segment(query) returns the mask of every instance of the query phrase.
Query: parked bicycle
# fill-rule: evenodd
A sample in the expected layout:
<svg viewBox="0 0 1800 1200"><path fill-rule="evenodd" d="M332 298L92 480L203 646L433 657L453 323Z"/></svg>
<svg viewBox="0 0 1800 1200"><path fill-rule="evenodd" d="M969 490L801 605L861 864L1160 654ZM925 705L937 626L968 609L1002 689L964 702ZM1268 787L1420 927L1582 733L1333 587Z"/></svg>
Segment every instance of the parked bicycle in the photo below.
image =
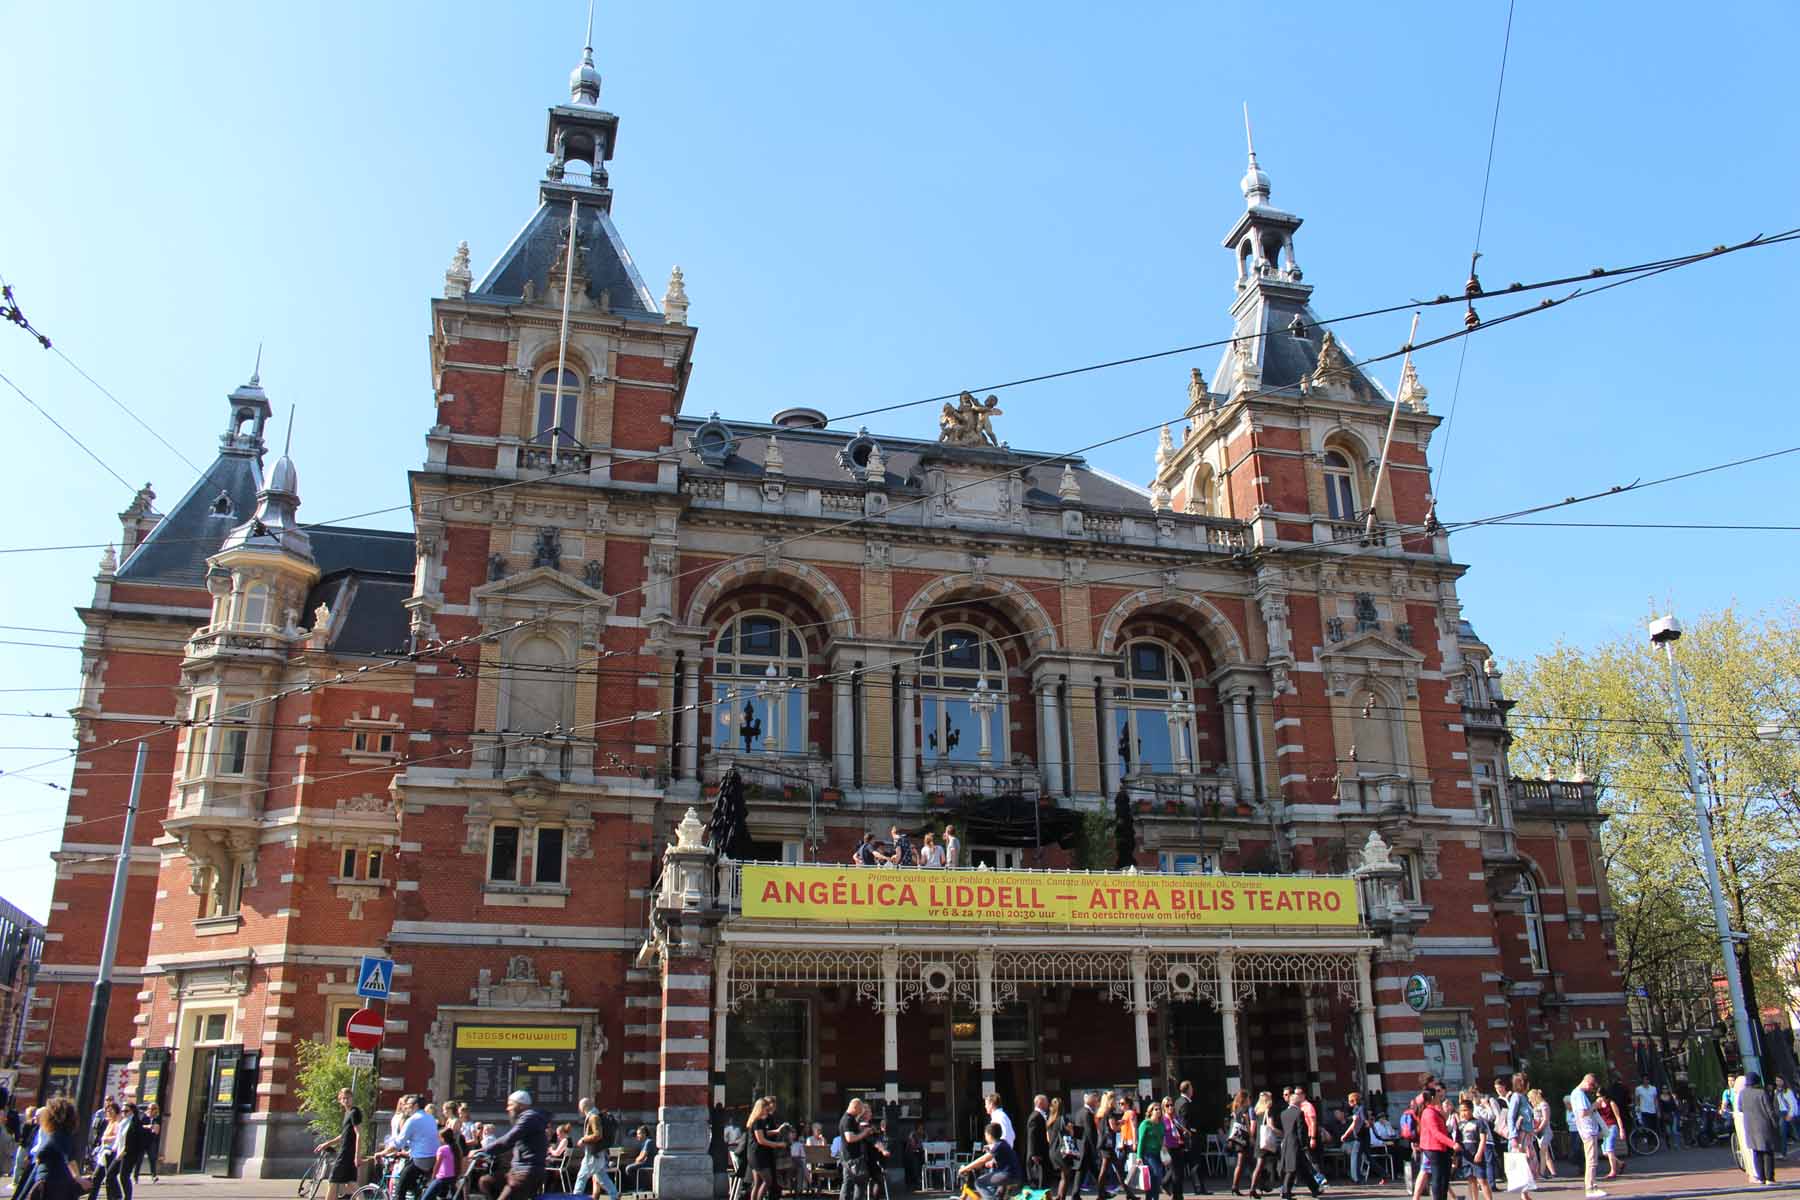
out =
<svg viewBox="0 0 1800 1200"><path fill-rule="evenodd" d="M338 1154L334 1149L319 1152L313 1165L299 1181L298 1194L300 1200L313 1200L322 1185L329 1180L331 1171Z"/></svg>

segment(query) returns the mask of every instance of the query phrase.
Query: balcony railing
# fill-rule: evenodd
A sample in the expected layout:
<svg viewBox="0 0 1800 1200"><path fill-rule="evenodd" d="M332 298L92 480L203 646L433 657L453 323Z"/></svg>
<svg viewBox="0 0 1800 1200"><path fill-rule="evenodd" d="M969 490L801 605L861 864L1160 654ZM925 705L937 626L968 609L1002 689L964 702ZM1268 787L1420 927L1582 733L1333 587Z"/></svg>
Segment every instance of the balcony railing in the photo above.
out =
<svg viewBox="0 0 1800 1200"><path fill-rule="evenodd" d="M976 763L952 763L938 762L924 766L920 779L921 788L927 795L954 798L976 797L987 798L1016 797L1037 798L1041 791L1041 782L1037 768L1029 766L986 766Z"/></svg>
<svg viewBox="0 0 1800 1200"><path fill-rule="evenodd" d="M1148 803L1150 812L1193 811L1197 806L1204 812L1210 813L1233 808L1237 800L1235 780L1226 772L1198 771L1178 773L1140 773L1127 776L1123 782L1127 795L1139 808Z"/></svg>
<svg viewBox="0 0 1800 1200"><path fill-rule="evenodd" d="M1592 781L1568 781L1512 778L1508 784L1509 796L1515 816L1592 816L1598 812L1598 788Z"/></svg>
<svg viewBox="0 0 1800 1200"><path fill-rule="evenodd" d="M541 445L522 445L517 448L516 466L521 471L533 471L567 473L585 472L591 468L592 456L588 451L570 447L553 448Z"/></svg>

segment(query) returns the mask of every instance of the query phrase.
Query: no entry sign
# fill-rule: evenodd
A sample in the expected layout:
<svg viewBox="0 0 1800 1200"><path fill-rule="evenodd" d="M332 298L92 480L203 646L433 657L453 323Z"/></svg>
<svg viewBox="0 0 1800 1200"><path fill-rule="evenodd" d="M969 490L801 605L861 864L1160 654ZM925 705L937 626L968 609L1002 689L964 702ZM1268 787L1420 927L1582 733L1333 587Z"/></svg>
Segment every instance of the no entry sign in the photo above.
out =
<svg viewBox="0 0 1800 1200"><path fill-rule="evenodd" d="M347 1024L345 1033L346 1039L353 1049L361 1051L373 1051L379 1047L383 1037L384 1027L382 1019L371 1009L364 1008L353 1013Z"/></svg>

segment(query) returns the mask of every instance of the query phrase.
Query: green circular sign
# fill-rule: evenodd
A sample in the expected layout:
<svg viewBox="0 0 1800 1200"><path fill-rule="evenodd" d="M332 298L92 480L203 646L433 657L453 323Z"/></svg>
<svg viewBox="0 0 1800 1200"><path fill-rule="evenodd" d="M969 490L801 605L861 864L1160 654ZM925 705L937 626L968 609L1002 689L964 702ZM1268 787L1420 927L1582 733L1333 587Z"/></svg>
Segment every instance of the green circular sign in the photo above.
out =
<svg viewBox="0 0 1800 1200"><path fill-rule="evenodd" d="M1406 1004L1416 1012L1423 1013L1430 1007L1432 992L1431 980L1422 975L1416 974L1409 977L1404 985L1403 996Z"/></svg>

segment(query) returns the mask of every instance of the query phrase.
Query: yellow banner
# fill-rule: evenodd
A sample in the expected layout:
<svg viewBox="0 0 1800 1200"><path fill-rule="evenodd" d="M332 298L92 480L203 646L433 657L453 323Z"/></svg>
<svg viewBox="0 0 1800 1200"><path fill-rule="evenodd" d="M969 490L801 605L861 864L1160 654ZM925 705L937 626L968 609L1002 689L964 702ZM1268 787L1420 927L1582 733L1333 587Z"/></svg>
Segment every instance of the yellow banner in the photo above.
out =
<svg viewBox="0 0 1800 1200"><path fill-rule="evenodd" d="M829 922L930 922L1130 927L1355 926L1359 921L1356 884L1348 878L994 872L954 870L796 867L746 864L742 869L742 913L747 917Z"/></svg>
<svg viewBox="0 0 1800 1200"><path fill-rule="evenodd" d="M455 1034L455 1048L460 1049L530 1050L578 1050L578 1031L577 1027L495 1026L458 1025Z"/></svg>

